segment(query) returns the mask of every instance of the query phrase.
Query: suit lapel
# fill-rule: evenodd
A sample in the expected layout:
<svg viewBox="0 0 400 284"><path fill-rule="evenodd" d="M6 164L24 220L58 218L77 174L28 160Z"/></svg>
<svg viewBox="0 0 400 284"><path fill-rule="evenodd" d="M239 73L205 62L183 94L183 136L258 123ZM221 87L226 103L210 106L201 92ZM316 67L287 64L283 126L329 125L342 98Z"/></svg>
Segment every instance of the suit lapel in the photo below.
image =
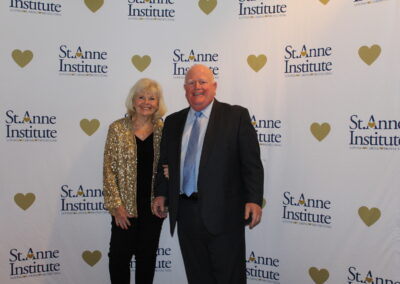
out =
<svg viewBox="0 0 400 284"><path fill-rule="evenodd" d="M177 168L180 169L181 152L182 146L182 137L189 109L190 108L186 108L188 109L184 109L177 117L175 126L174 136L173 139L174 143L172 143L172 145L176 145L176 158Z"/></svg>
<svg viewBox="0 0 400 284"><path fill-rule="evenodd" d="M214 100L213 106L211 111L209 120L204 139L200 161L199 170L199 177L201 173L201 169L205 166L208 159L211 153L212 147L214 144L215 139L217 135L217 131L218 129L217 125L220 120L220 105L218 101Z"/></svg>

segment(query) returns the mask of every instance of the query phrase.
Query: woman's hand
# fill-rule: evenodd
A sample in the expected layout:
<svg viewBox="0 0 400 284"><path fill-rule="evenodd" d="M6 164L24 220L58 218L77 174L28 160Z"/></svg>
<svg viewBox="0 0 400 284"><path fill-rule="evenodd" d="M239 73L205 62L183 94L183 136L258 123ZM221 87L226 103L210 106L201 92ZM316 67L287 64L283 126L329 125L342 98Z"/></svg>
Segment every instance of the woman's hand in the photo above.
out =
<svg viewBox="0 0 400 284"><path fill-rule="evenodd" d="M114 209L113 212L112 212L115 219L115 222L117 226L125 230L127 230L130 225L131 227L131 223L130 223L128 218L134 217L128 214L124 206L122 205L120 205L120 206Z"/></svg>

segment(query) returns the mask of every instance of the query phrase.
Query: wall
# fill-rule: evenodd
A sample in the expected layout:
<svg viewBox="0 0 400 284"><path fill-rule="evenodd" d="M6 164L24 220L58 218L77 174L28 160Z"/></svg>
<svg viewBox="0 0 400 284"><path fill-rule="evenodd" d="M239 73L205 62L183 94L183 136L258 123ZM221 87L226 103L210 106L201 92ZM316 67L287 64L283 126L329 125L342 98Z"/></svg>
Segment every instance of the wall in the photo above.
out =
<svg viewBox="0 0 400 284"><path fill-rule="evenodd" d="M259 0L215 1L138 0L118 1L3 0L0 8L1 142L0 214L1 218L0 283L108 283L107 256L110 233L110 218L102 203L102 154L108 125L125 114L124 101L130 87L141 77L151 77L162 84L170 114L186 106L182 85L185 70L194 63L203 63L213 69L219 84L217 98L222 101L245 106L249 109L258 134L266 176L263 222L253 230L247 230L247 272L249 283L315 284L330 283L400 283L400 201L398 172L400 143L399 93L400 2L395 0ZM186 283L177 239L169 237L166 224L162 231L155 283Z"/></svg>

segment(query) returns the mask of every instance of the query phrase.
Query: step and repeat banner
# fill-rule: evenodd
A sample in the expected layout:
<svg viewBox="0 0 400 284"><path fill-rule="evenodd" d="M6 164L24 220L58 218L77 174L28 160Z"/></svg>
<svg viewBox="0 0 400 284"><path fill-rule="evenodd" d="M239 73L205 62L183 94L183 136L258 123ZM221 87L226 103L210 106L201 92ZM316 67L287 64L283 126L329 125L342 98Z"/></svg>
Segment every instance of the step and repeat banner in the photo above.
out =
<svg viewBox="0 0 400 284"><path fill-rule="evenodd" d="M263 220L257 228L247 231L247 283L318 284L400 284L400 278L400 39L400 0L394 0L143 0L2 0L0 9L1 175L0 202L1 238L0 257L0 283L77 283L109 283L107 255L110 235L110 216L104 208L102 186L103 151L108 124L125 115L124 102L130 88L140 78L149 77L162 83L169 114L186 106L182 79L190 66L197 63L208 65L218 81L217 98L221 101L248 107L258 136L266 175ZM176 235L172 239L165 221L158 252L155 284L187 283ZM134 258L130 269L136 270Z"/></svg>

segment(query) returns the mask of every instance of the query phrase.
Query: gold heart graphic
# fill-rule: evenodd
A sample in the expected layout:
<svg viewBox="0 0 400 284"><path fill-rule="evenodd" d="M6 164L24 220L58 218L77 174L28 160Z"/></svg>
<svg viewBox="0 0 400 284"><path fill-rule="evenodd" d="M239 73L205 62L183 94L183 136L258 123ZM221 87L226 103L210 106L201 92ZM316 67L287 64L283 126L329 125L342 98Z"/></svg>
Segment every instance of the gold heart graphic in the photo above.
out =
<svg viewBox="0 0 400 284"><path fill-rule="evenodd" d="M364 280L367 282L372 282L373 279L370 277L368 277Z"/></svg>
<svg viewBox="0 0 400 284"><path fill-rule="evenodd" d="M305 203L305 201L303 200L299 200L299 202L298 203L302 205L306 204Z"/></svg>
<svg viewBox="0 0 400 284"><path fill-rule="evenodd" d="M309 270L309 274L313 281L317 284L322 284L329 278L329 274L328 270L324 269L322 269L318 270L317 268L313 267L312 266Z"/></svg>
<svg viewBox="0 0 400 284"><path fill-rule="evenodd" d="M329 124L327 123L320 124L315 122L316 123L312 123L310 127L311 132L315 138L319 141L321 141L329 134L330 130L331 129Z"/></svg>
<svg viewBox="0 0 400 284"><path fill-rule="evenodd" d="M31 120L30 117L24 117L23 121L25 122L29 122Z"/></svg>
<svg viewBox="0 0 400 284"><path fill-rule="evenodd" d="M364 206L363 206L359 208L358 213L363 222L368 226L370 226L374 224L381 216L381 213L379 209L377 208L373 208L369 209L368 207Z"/></svg>
<svg viewBox="0 0 400 284"><path fill-rule="evenodd" d="M138 55L134 55L131 60L133 65L135 66L138 71L142 72L150 65L151 61L151 60L150 56L146 55L145 55L142 57Z"/></svg>
<svg viewBox="0 0 400 284"><path fill-rule="evenodd" d="M262 54L258 56L253 55L249 55L247 58L247 62L250 67L256 72L257 72L263 68L267 61L267 57L264 55Z"/></svg>
<svg viewBox="0 0 400 284"><path fill-rule="evenodd" d="M189 56L189 60L194 60L194 56Z"/></svg>
<svg viewBox="0 0 400 284"><path fill-rule="evenodd" d="M17 193L14 197L14 200L15 202L21 209L26 210L33 204L35 200L35 196L33 193L29 193L25 194L25 195L21 193Z"/></svg>
<svg viewBox="0 0 400 284"><path fill-rule="evenodd" d="M87 119L82 119L80 122L80 126L83 131L89 136L96 132L100 125L100 124L99 120L95 119L90 120L90 121Z"/></svg>
<svg viewBox="0 0 400 284"><path fill-rule="evenodd" d="M104 4L104 0L84 0L85 5L93 12L95 12L100 9L103 5Z"/></svg>
<svg viewBox="0 0 400 284"><path fill-rule="evenodd" d="M326 5L330 0L319 0L322 4Z"/></svg>
<svg viewBox="0 0 400 284"><path fill-rule="evenodd" d="M198 5L201 10L206 14L208 15L209 14L214 10L217 5L217 0L199 0Z"/></svg>
<svg viewBox="0 0 400 284"><path fill-rule="evenodd" d="M33 254L31 253L29 254L27 254L27 258L33 258Z"/></svg>
<svg viewBox="0 0 400 284"><path fill-rule="evenodd" d="M92 252L87 250L82 253L82 257L83 259L88 265L93 266L101 259L102 255L100 251L96 250Z"/></svg>
<svg viewBox="0 0 400 284"><path fill-rule="evenodd" d="M370 128L374 128L376 124L375 122L369 122L368 125Z"/></svg>
<svg viewBox="0 0 400 284"><path fill-rule="evenodd" d="M81 57L82 56L82 52L77 52L76 55L77 57Z"/></svg>
<svg viewBox="0 0 400 284"><path fill-rule="evenodd" d="M363 46L359 48L358 53L360 57L367 65L371 65L379 56L381 52L381 48L380 46L375 44L370 47L366 46Z"/></svg>
<svg viewBox="0 0 400 284"><path fill-rule="evenodd" d="M16 50L13 50L12 55L13 60L22 68L26 66L32 59L33 57L33 53L29 50L22 51L18 49L14 49Z"/></svg>

